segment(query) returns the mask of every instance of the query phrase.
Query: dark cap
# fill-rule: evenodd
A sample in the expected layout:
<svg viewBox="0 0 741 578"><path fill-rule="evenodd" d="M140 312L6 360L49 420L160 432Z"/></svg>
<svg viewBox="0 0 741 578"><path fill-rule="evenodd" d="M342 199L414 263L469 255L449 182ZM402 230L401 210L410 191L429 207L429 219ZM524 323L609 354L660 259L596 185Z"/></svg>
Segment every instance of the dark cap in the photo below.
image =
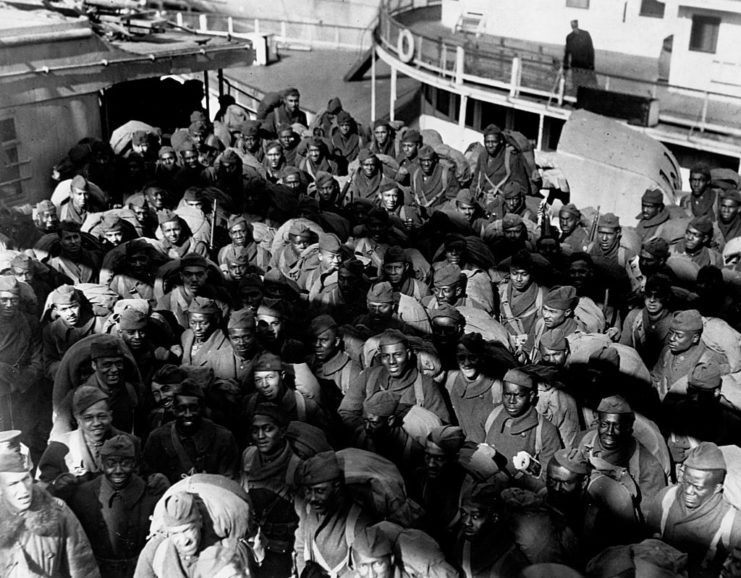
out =
<svg viewBox="0 0 741 578"><path fill-rule="evenodd" d="M103 400L109 400L109 396L100 389L96 387L83 385L75 389L73 394L72 403L73 413L77 416L93 405Z"/></svg>

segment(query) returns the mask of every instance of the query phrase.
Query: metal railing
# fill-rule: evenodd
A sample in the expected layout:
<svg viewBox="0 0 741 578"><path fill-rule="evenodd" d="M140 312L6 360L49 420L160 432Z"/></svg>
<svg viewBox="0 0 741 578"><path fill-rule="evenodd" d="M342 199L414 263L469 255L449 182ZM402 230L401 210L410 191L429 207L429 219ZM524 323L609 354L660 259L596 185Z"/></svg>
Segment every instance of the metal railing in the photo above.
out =
<svg viewBox="0 0 741 578"><path fill-rule="evenodd" d="M204 33L255 34L273 34L281 47L295 49L310 48L367 49L371 46L373 25L367 27L327 24L320 21L308 22L258 18L253 19L232 17L216 13L180 12L176 14L177 23L189 29Z"/></svg>
<svg viewBox="0 0 741 578"><path fill-rule="evenodd" d="M722 93L702 90L614 74L595 73L583 74L562 71L559 58L517 45L517 41L496 38L482 48L478 38L462 34L433 37L414 30L413 18L408 26L401 21L418 9L441 4L438 0L431 0L425 3L418 0L384 0L379 11L379 22L375 32L375 40L383 49L399 59L399 34L406 29L412 34L414 48L412 60L407 65L461 85L489 88L507 92L512 97L527 97L562 107L575 104L577 88L588 75L587 84L607 90L659 99L661 121L689 129L689 134L708 131L726 135L741 136L741 98Z"/></svg>

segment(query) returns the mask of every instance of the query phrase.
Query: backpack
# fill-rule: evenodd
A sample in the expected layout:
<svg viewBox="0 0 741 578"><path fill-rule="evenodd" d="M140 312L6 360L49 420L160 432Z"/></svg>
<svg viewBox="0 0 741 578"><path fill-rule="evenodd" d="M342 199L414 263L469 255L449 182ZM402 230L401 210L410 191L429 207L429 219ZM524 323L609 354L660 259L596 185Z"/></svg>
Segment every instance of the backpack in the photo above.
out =
<svg viewBox="0 0 741 578"><path fill-rule="evenodd" d="M471 168L465 156L459 151L448 145L444 144L435 145L434 149L439 158L442 165L452 170L456 180L461 187L466 187L470 184L473 177ZM446 183L443 188L447 188Z"/></svg>
<svg viewBox="0 0 741 578"><path fill-rule="evenodd" d="M539 191L542 180L535 161L534 148L531 140L521 133L514 130L506 129L502 131L502 136L505 142L515 148L520 154L525 165L529 178L531 193L536 195Z"/></svg>
<svg viewBox="0 0 741 578"><path fill-rule="evenodd" d="M421 517L423 513L420 506L408 498L404 481L397 467L389 460L372 452L356 448L346 448L335 453L344 473L346 484L352 497L365 506L365 510L373 517L379 520L387 520L405 527L413 526Z"/></svg>

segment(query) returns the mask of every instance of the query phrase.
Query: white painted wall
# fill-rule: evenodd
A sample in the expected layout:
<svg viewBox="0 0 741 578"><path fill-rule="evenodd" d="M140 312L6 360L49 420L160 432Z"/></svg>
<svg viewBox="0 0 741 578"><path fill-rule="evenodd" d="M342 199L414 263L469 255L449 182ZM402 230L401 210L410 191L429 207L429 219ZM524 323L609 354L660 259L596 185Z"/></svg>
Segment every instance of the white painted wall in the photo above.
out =
<svg viewBox="0 0 741 578"><path fill-rule="evenodd" d="M487 14L486 33L491 35L515 38L550 44L563 44L566 36L570 31L570 20L575 19L579 20L581 28L590 32L596 49L658 58L664 37L670 35L676 20L676 9L667 4L664 19L639 16L641 0L590 0L590 9L584 9L565 7L566 0L443 0L442 23L452 29L461 14L467 11L483 11Z"/></svg>
<svg viewBox="0 0 741 578"><path fill-rule="evenodd" d="M670 84L675 85L693 87L737 96L741 96L741 52L738 47L741 42L741 14L736 13L720 12L684 7L680 7L672 55L672 64L669 80ZM700 14L720 17L721 21L716 54L689 51L689 44L693 14Z"/></svg>

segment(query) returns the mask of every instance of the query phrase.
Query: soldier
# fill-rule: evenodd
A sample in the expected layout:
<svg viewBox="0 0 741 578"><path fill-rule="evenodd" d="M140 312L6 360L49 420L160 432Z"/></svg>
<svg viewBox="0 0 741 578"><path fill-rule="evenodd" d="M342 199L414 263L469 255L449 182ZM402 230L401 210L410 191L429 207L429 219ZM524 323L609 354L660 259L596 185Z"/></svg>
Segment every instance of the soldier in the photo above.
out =
<svg viewBox="0 0 741 578"><path fill-rule="evenodd" d="M294 509L295 475L303 462L292 450L286 439L288 416L276 403L264 402L255 406L250 432L252 444L242 453L241 485L248 493L255 508L255 516L265 549L265 556L257 571L257 576L269 578L286 578L291 575L294 533L298 525L298 518Z"/></svg>
<svg viewBox="0 0 741 578"><path fill-rule="evenodd" d="M711 248L711 244L713 237L713 222L709 216L705 215L700 217L695 217L688 225L685 232L684 238L675 245L670 247L670 251L672 255L683 256L688 258L700 267L711 265L721 268L723 264L722 256L715 249Z"/></svg>
<svg viewBox="0 0 741 578"><path fill-rule="evenodd" d="M599 257L624 269L634 258L635 254L632 250L621 243L622 230L620 224L619 218L612 213L607 213L599 217L596 234L597 240L592 242L587 249L587 253L594 257Z"/></svg>
<svg viewBox="0 0 741 578"><path fill-rule="evenodd" d="M67 279L69 283L75 285L97 281L99 271L99 260L95 254L84 249L82 243L82 238L79 224L64 221L57 227L60 249L60 254L49 259L48 265Z"/></svg>
<svg viewBox="0 0 741 578"><path fill-rule="evenodd" d="M563 206L559 212L559 225L561 232L560 242L563 248L575 252L586 251L589 244L589 233L586 228L581 225L581 220L582 216L580 211L572 202Z"/></svg>
<svg viewBox="0 0 741 578"><path fill-rule="evenodd" d="M706 347L702 340L702 335L704 326L702 317L697 310L674 312L669 329L668 340L651 372L653 382L662 400L668 393L683 395L687 393L687 379L692 369L700 362L712 361L721 366L725 364L723 357L719 354ZM728 371L724 367L724 373Z"/></svg>
<svg viewBox="0 0 741 578"><path fill-rule="evenodd" d="M216 377L221 378L232 378L230 368L233 353L230 342L221 327L221 311L213 300L195 296L188 307L188 318L189 328L181 335L181 344L183 351L182 364L212 368Z"/></svg>
<svg viewBox="0 0 741 578"><path fill-rule="evenodd" d="M556 333L561 336L566 337L575 333L584 332L584 325L576 318L574 313L579 301L576 290L573 286L562 286L551 289L545 296L543 302L542 318L539 318L533 326L524 349L534 358L532 352L537 352L540 342L546 333Z"/></svg>
<svg viewBox="0 0 741 578"><path fill-rule="evenodd" d="M360 374L359 378L349 388L338 410L347 428L352 431L362 428L362 403L378 390L389 390L399 397L400 402L409 405L420 405L438 416L444 422L449 422L449 415L441 393L430 377L421 375L414 362L413 352L405 335L396 330L387 330L379 336L379 345L381 366L372 367Z"/></svg>
<svg viewBox="0 0 741 578"><path fill-rule="evenodd" d="M173 406L175 420L160 427L152 432L146 442L143 455L143 471L149 473L158 472L163 474L173 483L179 480L183 474L202 473L220 474L230 478L235 478L238 471L239 452L234 437L230 431L203 416L205 408L203 387L189 377L179 384L175 391Z"/></svg>
<svg viewBox="0 0 741 578"><path fill-rule="evenodd" d="M64 501L51 497L40 485L35 485L25 461L18 453L0 453L0 573L6 578L26 578L30 576L51 576L63 578L100 578L100 573L88 540L80 523Z"/></svg>
<svg viewBox="0 0 741 578"><path fill-rule="evenodd" d="M455 198L459 189L459 185L451 168L440 163L438 155L431 146L425 145L419 149L418 156L420 166L411 174L410 185L415 204L430 215L432 210Z"/></svg>
<svg viewBox="0 0 741 578"><path fill-rule="evenodd" d="M734 238L741 236L741 216L739 216L739 208L741 208L741 193L737 190L723 190L720 195L720 203L718 209L718 220L717 222L718 228L725 242L727 242Z"/></svg>
<svg viewBox="0 0 741 578"><path fill-rule="evenodd" d="M519 154L512 154L512 150L505 144L501 129L493 123L483 129L483 139L484 149L478 158L475 166L472 186L479 198L484 197L484 201L487 206L497 196L501 194L503 185L510 180L521 182L522 186L527 186L529 182L528 171Z"/></svg>
<svg viewBox="0 0 741 578"><path fill-rule="evenodd" d="M310 326L310 333L314 343L313 354L309 361L312 371L319 381L322 390L323 406L334 411L350 387L357 379L362 369L358 363L350 358L348 354L341 349L342 338L338 325L332 317L327 315L319 315L312 320Z"/></svg>
<svg viewBox="0 0 741 578"><path fill-rule="evenodd" d="M350 575L350 549L355 537L366 527L370 525L371 520L358 504L351 500L345 487L343 472L333 451L320 452L302 463L297 472L297 480L300 485L305 502L298 508L299 522L295 537L296 567L298 574L306 577L327 574L340 578Z"/></svg>
<svg viewBox="0 0 741 578"><path fill-rule="evenodd" d="M691 194L686 196L681 199L680 204L686 211L689 217L700 217L707 216L712 222L716 221L717 199L716 191L711 187L711 172L707 165L701 163L691 167L689 179Z"/></svg>
<svg viewBox="0 0 741 578"><path fill-rule="evenodd" d="M527 341L528 335L539 316L541 316L545 292L533 279L534 267L533 259L529 252L522 250L514 254L510 262L509 279L499 285L499 299L500 321L511 335L515 348L522 348Z"/></svg>
<svg viewBox="0 0 741 578"><path fill-rule="evenodd" d="M687 553L689 558L689 575L699 577L716 576L734 545L741 541L741 517L734 506L729 503L723 493L723 485L726 478L727 466L723 455L718 446L710 442L701 442L688 453L684 466L683 473L680 483L665 489L656 495L648 514L648 525L665 542Z"/></svg>
<svg viewBox="0 0 741 578"><path fill-rule="evenodd" d="M77 486L69 505L76 515L91 541L92 549L103 576L107 578L129 578L133 576L139 554L145 545L149 530L150 520L157 502L167 487L148 487L146 482L135 472L138 458L133 440L126 435L118 435L107 440L100 449L103 475Z"/></svg>
<svg viewBox="0 0 741 578"><path fill-rule="evenodd" d="M532 377L520 369L510 369L504 376L502 393L503 405L495 407L486 419L483 428L486 437L484 441L505 458L507 462L506 470L499 477L508 478L511 483L535 490L545 488L545 467L538 467L530 471L518 470L512 458L524 452L541 464L547 464L555 452L563 446L558 429L537 412L536 407L537 390Z"/></svg>
<svg viewBox="0 0 741 578"><path fill-rule="evenodd" d="M642 243L654 237L661 237L665 224L669 221L671 217L668 210L665 206L663 200L664 198L662 190L649 188L644 193L641 200L641 212L638 217L639 221L636 227L636 232L640 238Z"/></svg>

